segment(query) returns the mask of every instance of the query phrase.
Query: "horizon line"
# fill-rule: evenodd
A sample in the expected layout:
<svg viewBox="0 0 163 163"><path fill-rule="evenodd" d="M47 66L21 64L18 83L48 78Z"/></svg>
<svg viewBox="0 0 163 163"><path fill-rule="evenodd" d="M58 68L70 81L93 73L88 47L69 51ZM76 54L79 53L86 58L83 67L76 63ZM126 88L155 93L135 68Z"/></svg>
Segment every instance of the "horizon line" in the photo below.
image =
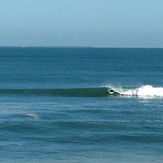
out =
<svg viewBox="0 0 163 163"><path fill-rule="evenodd" d="M20 45L0 45L0 48L102 48L100 49L105 48L113 48L117 49L115 48L128 49L162 49L163 47L149 47L137 46L133 47L135 46L131 47L133 46L129 47L125 46L32 46L28 45L30 46Z"/></svg>

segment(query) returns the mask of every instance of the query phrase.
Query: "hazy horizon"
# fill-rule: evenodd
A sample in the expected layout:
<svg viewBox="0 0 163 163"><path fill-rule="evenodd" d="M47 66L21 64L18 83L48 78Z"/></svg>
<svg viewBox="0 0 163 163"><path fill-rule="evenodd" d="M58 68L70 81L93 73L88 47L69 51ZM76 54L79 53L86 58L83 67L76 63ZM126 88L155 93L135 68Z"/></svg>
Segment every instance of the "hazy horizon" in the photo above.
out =
<svg viewBox="0 0 163 163"><path fill-rule="evenodd" d="M73 0L46 0L48 1L40 0L31 1L33 0L16 0L12 1L8 0L0 0L0 12L1 10L0 19L1 24L0 27L0 47L18 47L22 46L31 47L84 47L131 48L163 48L163 12L162 8L163 4L162 0L141 0L136 1L124 0L85 0L81 1Z"/></svg>
<svg viewBox="0 0 163 163"><path fill-rule="evenodd" d="M37 45L39 46L32 45L34 46L30 45L25 46L23 45L0 45L0 48L99 48L103 49L101 48L115 49L113 48L117 49L115 48L119 49L117 48L122 49L120 48L125 49L163 49L163 47L140 47L142 46L136 47L138 46L132 47L128 47L124 46L120 47L120 46L118 47L114 46L116 47L112 46L113 47L107 46L51 46Z"/></svg>

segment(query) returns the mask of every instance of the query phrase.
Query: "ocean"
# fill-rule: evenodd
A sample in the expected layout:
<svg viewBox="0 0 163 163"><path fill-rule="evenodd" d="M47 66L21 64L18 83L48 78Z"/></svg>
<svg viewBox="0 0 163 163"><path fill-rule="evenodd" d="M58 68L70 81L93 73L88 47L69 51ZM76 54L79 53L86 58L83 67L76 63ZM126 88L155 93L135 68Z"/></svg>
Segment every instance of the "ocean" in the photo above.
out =
<svg viewBox="0 0 163 163"><path fill-rule="evenodd" d="M44 162L51 163L55 162L64 163L130 163L146 163L163 162L163 49L145 48L79 48L27 47L1 47L0 50L0 162L29 162L38 163Z"/></svg>

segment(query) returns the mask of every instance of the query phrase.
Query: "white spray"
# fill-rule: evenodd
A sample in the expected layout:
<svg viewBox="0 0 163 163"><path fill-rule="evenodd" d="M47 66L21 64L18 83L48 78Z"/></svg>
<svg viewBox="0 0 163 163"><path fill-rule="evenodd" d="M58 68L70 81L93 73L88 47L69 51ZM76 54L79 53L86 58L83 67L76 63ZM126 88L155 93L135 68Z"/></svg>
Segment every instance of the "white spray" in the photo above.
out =
<svg viewBox="0 0 163 163"><path fill-rule="evenodd" d="M150 85L144 85L146 86L142 86L138 88L134 89L128 89L130 90L120 92L120 94L124 95L133 96L150 96L163 97L163 87L154 87Z"/></svg>

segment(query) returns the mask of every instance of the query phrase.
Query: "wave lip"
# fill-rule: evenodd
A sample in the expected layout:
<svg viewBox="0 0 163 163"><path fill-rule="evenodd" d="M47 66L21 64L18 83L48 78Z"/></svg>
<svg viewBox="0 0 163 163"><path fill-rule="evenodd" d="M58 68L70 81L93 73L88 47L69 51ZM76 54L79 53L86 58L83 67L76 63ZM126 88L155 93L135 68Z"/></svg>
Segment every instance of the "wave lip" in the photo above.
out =
<svg viewBox="0 0 163 163"><path fill-rule="evenodd" d="M120 95L129 96L134 96L149 97L163 97L163 87L154 87L151 85L144 85L138 88L110 88L109 91L110 89Z"/></svg>

